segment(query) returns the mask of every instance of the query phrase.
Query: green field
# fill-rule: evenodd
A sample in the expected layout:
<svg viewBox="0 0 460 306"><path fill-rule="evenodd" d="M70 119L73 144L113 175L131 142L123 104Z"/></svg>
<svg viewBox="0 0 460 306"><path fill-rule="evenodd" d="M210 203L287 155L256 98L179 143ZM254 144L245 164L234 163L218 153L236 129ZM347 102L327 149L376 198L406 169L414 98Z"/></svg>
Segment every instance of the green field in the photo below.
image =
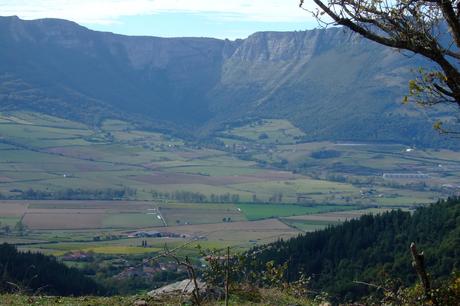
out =
<svg viewBox="0 0 460 306"><path fill-rule="evenodd" d="M4 227L4 226L8 225L8 226L12 227L21 219L18 217L9 217L3 216L1 217L0 218L0 226Z"/></svg>
<svg viewBox="0 0 460 306"><path fill-rule="evenodd" d="M158 131L141 130L129 122L107 119L98 127L91 127L80 123L31 112L0 112L0 197L8 201L0 201L0 226L14 227L20 219L28 229L24 237L14 233L0 238L20 244L23 248L57 254L67 250L92 248L96 252L136 254L148 250L138 250L139 241L134 238L127 238L127 232L142 229L168 230L193 237L204 236L200 243L212 247L232 246L246 248L256 243L262 243L296 235L301 232L315 230L336 222L324 220L321 216L333 211L353 211L416 207L455 193L460 183L460 155L456 151L411 148L397 144L369 144L330 142L301 142L304 133L287 121L278 119L263 119L237 126L231 126L213 136L222 143L211 147L187 141ZM383 178L383 173L426 173L430 177L423 180L388 180ZM78 201L70 201L61 194L69 190L83 190L83 197ZM26 196L28 190L49 194L50 199L34 201ZM186 192L200 197L203 203L174 198L175 194ZM152 248L161 248L165 239L148 238ZM118 198L110 195L109 190L132 190ZM166 241L173 245L184 243L183 239L172 238ZM109 196L92 198L97 191L106 192ZM314 214L315 219L291 219ZM269 220L265 224L255 220Z"/></svg>
<svg viewBox="0 0 460 306"><path fill-rule="evenodd" d="M209 197L213 194L238 194L242 202L251 201L255 195L260 202L268 202L275 193L283 193L283 202L296 203L297 193L309 194L311 204L350 204L411 205L431 202L440 196L449 195L450 190L444 190L439 186L460 184L459 170L460 160L456 152L445 150L414 150L408 153L403 145L355 144L322 142L318 143L297 143L303 133L285 120L271 119L257 121L244 126L233 128L223 132L232 143L242 147L233 148L231 144L221 150L190 146L180 139L154 131L140 131L129 123L117 120L105 120L99 129L94 129L75 122L28 112L0 113L1 140L0 145L0 193L10 197L18 194L13 191L30 189L56 191L68 188L99 189L133 188L138 192L129 199L136 200L152 200L151 191L171 192L182 191L201 193ZM385 182L381 177L382 173L395 171L416 172L430 172L430 179L425 190L419 191L402 187L395 188L391 184L403 185L407 182ZM362 188L375 188L382 197L361 197ZM261 162L270 164L283 162L285 170L261 167ZM323 159L313 157L320 152L333 152L339 155ZM241 148L253 160L243 160L238 157ZM374 186L362 187L369 179ZM267 134L268 138L258 139L261 133ZM299 174L293 175L290 169L298 170Z"/></svg>
<svg viewBox="0 0 460 306"><path fill-rule="evenodd" d="M293 126L289 121L280 119L263 119L265 120L256 121L244 126L231 129L226 132L226 135L232 135L258 141L262 143L271 143L282 144L295 142L295 140L305 135L301 130Z"/></svg>
<svg viewBox="0 0 460 306"><path fill-rule="evenodd" d="M253 220L269 218L284 217L301 215L314 214L328 212L332 211L353 210L359 207L350 205L348 206L343 205L339 206L327 205L305 206L289 204L238 204L238 206L247 218L249 220Z"/></svg>
<svg viewBox="0 0 460 306"><path fill-rule="evenodd" d="M124 228L122 227L131 228L135 228L150 227L155 226L162 225L155 216L146 214L134 213L124 213L122 214L111 214L107 216L103 219L102 223L104 227L115 228Z"/></svg>

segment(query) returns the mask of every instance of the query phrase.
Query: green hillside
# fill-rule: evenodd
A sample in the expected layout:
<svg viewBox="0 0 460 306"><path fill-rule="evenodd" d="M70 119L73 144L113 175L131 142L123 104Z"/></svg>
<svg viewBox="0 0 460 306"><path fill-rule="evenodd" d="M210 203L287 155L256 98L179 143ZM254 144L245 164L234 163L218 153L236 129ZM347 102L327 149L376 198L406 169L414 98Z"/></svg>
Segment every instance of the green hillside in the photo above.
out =
<svg viewBox="0 0 460 306"><path fill-rule="evenodd" d="M106 118L115 118L134 122L144 128L173 132L179 135L205 138L214 132L241 120L264 118L287 119L304 132L303 140L342 140L394 142L427 146L458 145L447 137L438 137L431 127L434 118L446 115L440 110L428 111L400 104L406 92L408 80L414 76L410 69L425 64L416 58L408 58L337 28L299 32L266 32L256 33L243 40L232 41L203 38L178 38L134 37L91 31L72 22L54 19L27 21L14 17L0 17L0 45L9 46L0 49L0 110L30 110L100 126Z"/></svg>
<svg viewBox="0 0 460 306"><path fill-rule="evenodd" d="M412 214L400 211L394 211L375 216L367 215L355 220L348 221L339 226L330 227L324 230L306 234L286 241L279 241L270 245L256 248L248 253L257 253L255 259L262 267L267 262L273 260L278 264L288 262L289 267L286 277L291 280L297 278L299 270L312 278L313 289L327 291L330 295L341 301L354 300L372 292L372 288L361 284L357 284L353 281L382 285L388 279L398 280L405 285L415 284L417 277L411 265L410 242L416 242L418 249L424 251L428 271L433 279L439 281L448 278L452 273L460 271L460 199L454 198L417 210Z"/></svg>

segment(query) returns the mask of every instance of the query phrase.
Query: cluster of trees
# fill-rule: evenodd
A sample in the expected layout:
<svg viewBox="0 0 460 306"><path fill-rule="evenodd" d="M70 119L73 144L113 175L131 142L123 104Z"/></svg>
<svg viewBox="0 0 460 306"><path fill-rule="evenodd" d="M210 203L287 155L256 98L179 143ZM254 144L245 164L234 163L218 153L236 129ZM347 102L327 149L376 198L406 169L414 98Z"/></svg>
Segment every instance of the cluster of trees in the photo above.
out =
<svg viewBox="0 0 460 306"><path fill-rule="evenodd" d="M155 199L168 200L173 200L186 202L197 203L202 203L207 202L207 198L204 194L197 192L179 191L171 192L173 193L168 192L164 192L152 191L151 193L153 198Z"/></svg>
<svg viewBox="0 0 460 306"><path fill-rule="evenodd" d="M87 277L80 271L74 268L70 268L59 262L53 257L37 253L23 252L18 252L14 246L7 244L2 244L0 247L0 292L11 292L19 289L35 293L38 291L56 295L100 295L106 292L105 288L91 279Z"/></svg>
<svg viewBox="0 0 460 306"><path fill-rule="evenodd" d="M335 158L340 157L342 153L340 151L334 150L321 150L319 151L315 151L310 154L311 157L317 159L324 159Z"/></svg>
<svg viewBox="0 0 460 306"><path fill-rule="evenodd" d="M209 197L199 192L181 191L176 191L171 193L165 192L152 191L151 193L153 198L156 199L169 200L173 200L181 202L198 203L238 203L240 200L239 194L232 194L228 193L216 195L217 194L211 194Z"/></svg>
<svg viewBox="0 0 460 306"><path fill-rule="evenodd" d="M460 269L460 222L460 199L454 198L424 208L420 208L411 215L410 212L394 211L375 216L366 215L357 220L347 221L342 225L307 234L285 241L281 240L267 246L256 247L247 253L252 256L256 269L262 269L270 260L279 266L287 262L288 268L284 276L289 282L299 278L299 271L312 278L311 286L315 289L325 290L335 297L345 300L355 300L359 297L369 294L369 287L355 284L356 280L372 283L386 275L400 280L407 285L414 283L416 276L411 265L411 260L408 248L411 242L416 242L420 249L425 252L428 270L434 278L443 278Z"/></svg>
<svg viewBox="0 0 460 306"><path fill-rule="evenodd" d="M223 194L212 194L208 196L199 192L180 191L176 191L171 193L167 192L152 191L151 194L154 199L163 200L172 200L180 202L197 203L240 203L240 195L227 193ZM257 195L253 193L252 200L253 203L283 203L283 193L277 192L271 195L268 199L263 200L257 197Z"/></svg>
<svg viewBox="0 0 460 306"><path fill-rule="evenodd" d="M279 192L276 193L275 193L270 197L269 198L269 202L272 203L282 203L283 201L283 193Z"/></svg>
<svg viewBox="0 0 460 306"><path fill-rule="evenodd" d="M15 190L15 192L21 193L17 195L7 196L0 194L0 199L10 199L33 200L116 200L129 198L135 196L137 191L134 189L129 188L115 189L110 188L104 189L91 189L71 188L55 191L50 191L36 190L31 188L24 191L22 190Z"/></svg>
<svg viewBox="0 0 460 306"><path fill-rule="evenodd" d="M24 224L23 224L22 220L19 220L14 226L12 229L11 226L7 224L2 224L2 222L0 222L0 235L8 235L14 232L20 236L26 235L28 232L28 227Z"/></svg>

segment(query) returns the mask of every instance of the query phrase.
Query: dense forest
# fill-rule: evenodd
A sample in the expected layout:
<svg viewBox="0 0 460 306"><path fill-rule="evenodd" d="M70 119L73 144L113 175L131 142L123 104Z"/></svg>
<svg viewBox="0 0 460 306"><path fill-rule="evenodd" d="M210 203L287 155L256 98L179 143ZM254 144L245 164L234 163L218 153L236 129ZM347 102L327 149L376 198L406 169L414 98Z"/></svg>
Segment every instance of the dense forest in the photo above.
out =
<svg viewBox="0 0 460 306"><path fill-rule="evenodd" d="M94 281L87 277L80 271L74 268L70 268L59 262L53 257L37 253L23 252L18 252L14 246L7 244L1 244L0 249L0 292L6 292L19 290L34 294L43 293L66 296L71 295L77 296L82 295L99 295L105 293L105 289Z"/></svg>
<svg viewBox="0 0 460 306"><path fill-rule="evenodd" d="M428 207L417 209L413 214L397 210L374 216L366 215L356 220L348 221L339 226L330 227L324 230L308 233L286 241L282 240L269 245L254 248L248 254L254 254L253 263L259 270L272 260L276 264L288 263L286 278L291 281L298 278L300 272L311 278L311 286L315 289L327 292L340 300L355 300L370 293L372 287L355 283L359 281L379 285L389 279L396 280L402 285L412 285L417 277L411 265L411 256L409 250L410 243L415 242L420 250L424 251L428 271L434 280L442 280L448 278L452 273L460 271L460 198L445 199Z"/></svg>

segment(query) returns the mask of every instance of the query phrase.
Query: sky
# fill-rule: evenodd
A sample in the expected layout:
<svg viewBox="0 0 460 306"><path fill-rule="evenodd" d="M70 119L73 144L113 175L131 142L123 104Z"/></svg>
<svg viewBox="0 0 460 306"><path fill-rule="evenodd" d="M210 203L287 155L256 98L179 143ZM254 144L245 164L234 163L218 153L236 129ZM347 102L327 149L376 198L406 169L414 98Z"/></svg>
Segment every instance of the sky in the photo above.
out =
<svg viewBox="0 0 460 306"><path fill-rule="evenodd" d="M0 0L0 15L5 16L15 15L23 19L56 18L71 20L94 30L105 31L129 35L145 35L167 37L182 37L187 36L225 38L231 39L244 38L257 31L290 31L311 29L318 25L310 13L298 7L299 0ZM306 1L306 8L313 8L312 1Z"/></svg>

